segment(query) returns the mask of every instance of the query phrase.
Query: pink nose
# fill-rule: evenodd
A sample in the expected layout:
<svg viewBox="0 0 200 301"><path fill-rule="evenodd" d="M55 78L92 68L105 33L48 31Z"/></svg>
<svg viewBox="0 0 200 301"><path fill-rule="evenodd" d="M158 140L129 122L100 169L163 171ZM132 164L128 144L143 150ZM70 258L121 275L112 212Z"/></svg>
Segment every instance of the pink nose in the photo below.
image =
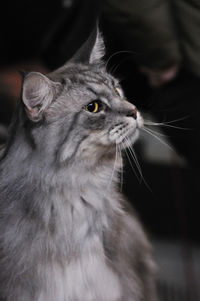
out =
<svg viewBox="0 0 200 301"><path fill-rule="evenodd" d="M134 108L133 113L133 118L136 119L137 119L137 110L138 109Z"/></svg>
<svg viewBox="0 0 200 301"><path fill-rule="evenodd" d="M137 117L137 110L135 107L133 110L129 111L129 114L128 112L127 117L133 117L136 121Z"/></svg>

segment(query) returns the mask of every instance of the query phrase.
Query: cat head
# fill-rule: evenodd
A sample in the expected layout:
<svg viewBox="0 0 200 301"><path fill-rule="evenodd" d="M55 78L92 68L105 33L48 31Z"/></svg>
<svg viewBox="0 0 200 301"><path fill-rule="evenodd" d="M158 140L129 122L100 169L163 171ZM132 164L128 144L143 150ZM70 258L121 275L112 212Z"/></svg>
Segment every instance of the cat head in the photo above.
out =
<svg viewBox="0 0 200 301"><path fill-rule="evenodd" d="M57 156L59 153L59 160L64 161L75 156L82 158L99 157L115 150L116 144L122 147L135 141L138 135L138 130L142 125L142 119L135 106L127 101L117 79L107 72L103 61L104 51L104 43L101 35L97 28L85 43L78 51L70 61L56 71L46 75L36 72L30 72L25 76L23 85L22 98L26 114L29 120L32 124L32 134L37 144L45 143L44 148L47 144L49 149L55 149Z"/></svg>

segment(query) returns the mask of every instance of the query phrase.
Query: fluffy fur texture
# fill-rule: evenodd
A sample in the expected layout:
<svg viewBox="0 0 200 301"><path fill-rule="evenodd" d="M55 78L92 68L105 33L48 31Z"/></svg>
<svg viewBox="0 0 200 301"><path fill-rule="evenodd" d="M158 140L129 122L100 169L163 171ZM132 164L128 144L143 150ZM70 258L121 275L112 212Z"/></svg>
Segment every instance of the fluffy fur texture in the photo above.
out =
<svg viewBox="0 0 200 301"><path fill-rule="evenodd" d="M154 266L151 256L151 248L140 225L117 188L117 173L123 166L116 152L116 146L123 148L126 138L134 142L138 135L138 130L142 125L142 119L133 105L126 101L118 81L107 73L101 59L103 54L103 41L99 34L95 32L69 63L46 76L36 72L28 73L24 79L22 99L12 125L10 139L2 155L0 166L0 297L6 301L140 301L144 300L155 301ZM96 102L99 107L97 111L93 113L93 107Z"/></svg>

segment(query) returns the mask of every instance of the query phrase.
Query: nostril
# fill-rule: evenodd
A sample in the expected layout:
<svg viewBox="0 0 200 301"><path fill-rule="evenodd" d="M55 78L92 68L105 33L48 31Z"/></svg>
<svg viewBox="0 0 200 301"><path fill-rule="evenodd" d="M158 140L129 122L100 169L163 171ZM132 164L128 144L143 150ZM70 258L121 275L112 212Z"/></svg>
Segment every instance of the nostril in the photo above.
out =
<svg viewBox="0 0 200 301"><path fill-rule="evenodd" d="M132 118L137 119L137 110L135 107L133 110L129 111L129 114L128 112L127 117L134 117Z"/></svg>
<svg viewBox="0 0 200 301"><path fill-rule="evenodd" d="M136 119L137 119L137 110L138 109L134 108L133 113L133 118Z"/></svg>

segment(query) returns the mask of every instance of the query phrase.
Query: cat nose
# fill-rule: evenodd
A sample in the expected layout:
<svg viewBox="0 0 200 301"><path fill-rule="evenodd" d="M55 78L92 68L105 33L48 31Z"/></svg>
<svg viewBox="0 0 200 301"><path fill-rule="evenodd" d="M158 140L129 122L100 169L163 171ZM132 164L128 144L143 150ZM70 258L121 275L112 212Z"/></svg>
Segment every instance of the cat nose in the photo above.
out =
<svg viewBox="0 0 200 301"><path fill-rule="evenodd" d="M137 117L137 110L135 107L134 109L128 112L127 117L133 117L136 121Z"/></svg>

